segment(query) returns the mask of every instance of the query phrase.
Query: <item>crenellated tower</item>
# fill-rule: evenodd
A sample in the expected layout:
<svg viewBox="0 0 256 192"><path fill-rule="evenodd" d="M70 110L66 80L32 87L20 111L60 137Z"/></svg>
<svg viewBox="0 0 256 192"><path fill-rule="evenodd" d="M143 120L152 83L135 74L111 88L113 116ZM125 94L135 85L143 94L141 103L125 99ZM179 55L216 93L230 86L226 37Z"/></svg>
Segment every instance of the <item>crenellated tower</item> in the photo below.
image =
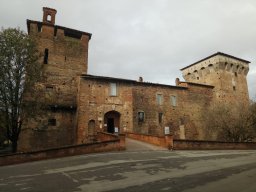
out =
<svg viewBox="0 0 256 192"><path fill-rule="evenodd" d="M249 103L249 97L247 84L247 80L246 78L249 71L249 64L250 62L230 55L218 52L210 56L201 60L186 67L181 69L183 76L186 81L195 83L213 85L214 87L214 95L215 101L234 104L244 104Z"/></svg>
<svg viewBox="0 0 256 192"><path fill-rule="evenodd" d="M39 62L42 66L42 80L37 83L39 98L34 98L42 104L41 110L35 110L35 118L28 118L26 122L23 125L24 129L21 134L21 138L19 145L19 150L25 151L28 150L39 150L45 148L74 144L76 135L75 130L74 132L76 114L77 102L78 84L77 77L87 73L88 65L88 47L91 34L86 32L76 30L61 26L55 25L56 13L58 12L54 9L46 7L43 8L43 17L42 22L38 21L27 20L27 27L29 36L36 40L39 53ZM44 141L44 145L42 145L42 141Z"/></svg>

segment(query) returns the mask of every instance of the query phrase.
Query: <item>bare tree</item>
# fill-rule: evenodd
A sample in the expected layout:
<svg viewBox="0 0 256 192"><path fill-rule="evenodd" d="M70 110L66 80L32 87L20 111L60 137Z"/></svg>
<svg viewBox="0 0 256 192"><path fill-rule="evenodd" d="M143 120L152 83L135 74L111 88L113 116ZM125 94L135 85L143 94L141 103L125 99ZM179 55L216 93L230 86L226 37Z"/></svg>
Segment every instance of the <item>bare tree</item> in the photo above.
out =
<svg viewBox="0 0 256 192"><path fill-rule="evenodd" d="M30 38L29 36L19 29L14 29L11 28L7 29L2 29L0 32L0 115L1 113L0 122L0 127L6 130L6 136L12 143L12 151L15 152L17 151L17 143L21 129L22 124L26 108L31 108L33 103L24 102L24 93L33 93L34 85L35 83L40 77L41 66L37 63L38 59L38 54L35 41Z"/></svg>
<svg viewBox="0 0 256 192"><path fill-rule="evenodd" d="M221 105L215 105L203 113L203 115L205 130L208 134L208 138L215 139L223 141L238 142L245 142L252 141L256 136L256 105L253 101L249 106L245 106Z"/></svg>

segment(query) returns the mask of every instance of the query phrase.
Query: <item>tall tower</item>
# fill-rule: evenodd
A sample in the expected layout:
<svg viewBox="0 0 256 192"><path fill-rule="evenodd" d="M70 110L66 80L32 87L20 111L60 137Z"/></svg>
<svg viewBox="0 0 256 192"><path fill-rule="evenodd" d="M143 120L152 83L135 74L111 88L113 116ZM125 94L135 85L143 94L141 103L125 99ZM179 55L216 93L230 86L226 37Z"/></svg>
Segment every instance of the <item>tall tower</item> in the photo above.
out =
<svg viewBox="0 0 256 192"><path fill-rule="evenodd" d="M247 82L246 77L248 73L249 69L249 64L250 62L230 55L219 52L181 69L184 79L189 82L213 85L214 87L214 98L216 102L241 105L242 104L249 104L249 98Z"/></svg>
<svg viewBox="0 0 256 192"><path fill-rule="evenodd" d="M40 53L40 62L43 66L43 79L41 83L43 83L46 89L58 93L59 96L58 101L53 101L52 105L64 105L75 107L76 105L76 93L77 89L76 78L79 75L87 73L88 65L88 46L91 35L90 33L80 31L61 26L55 25L55 17L57 10L45 7L43 9L43 20L42 22L27 20L28 34L36 40L38 45L38 49Z"/></svg>
<svg viewBox="0 0 256 192"><path fill-rule="evenodd" d="M88 44L92 34L61 26L55 25L55 18L57 10L45 7L43 9L43 18L42 22L37 21L27 20L27 24L28 34L37 41L39 53L39 62L42 66L42 80L38 84L40 88L38 92L42 95L38 100L43 104L42 111L35 111L36 115L36 118L31 118L27 120L24 125L25 130L22 131L19 146L22 151L31 150L36 150L51 147L55 147L73 144L75 137L75 119L77 104L77 93L78 89L77 80L77 76L87 73L88 63Z"/></svg>

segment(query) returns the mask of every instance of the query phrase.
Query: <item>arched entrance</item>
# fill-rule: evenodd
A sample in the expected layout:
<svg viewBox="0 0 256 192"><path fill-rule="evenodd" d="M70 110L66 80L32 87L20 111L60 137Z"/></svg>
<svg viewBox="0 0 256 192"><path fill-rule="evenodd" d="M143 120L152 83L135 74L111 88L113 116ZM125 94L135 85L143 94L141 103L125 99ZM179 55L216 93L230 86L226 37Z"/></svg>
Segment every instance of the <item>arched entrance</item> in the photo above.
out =
<svg viewBox="0 0 256 192"><path fill-rule="evenodd" d="M119 112L115 111L111 111L107 112L104 116L104 123L106 126L106 131L110 133L115 133L115 128L118 128L119 132L120 130L120 116L121 116Z"/></svg>

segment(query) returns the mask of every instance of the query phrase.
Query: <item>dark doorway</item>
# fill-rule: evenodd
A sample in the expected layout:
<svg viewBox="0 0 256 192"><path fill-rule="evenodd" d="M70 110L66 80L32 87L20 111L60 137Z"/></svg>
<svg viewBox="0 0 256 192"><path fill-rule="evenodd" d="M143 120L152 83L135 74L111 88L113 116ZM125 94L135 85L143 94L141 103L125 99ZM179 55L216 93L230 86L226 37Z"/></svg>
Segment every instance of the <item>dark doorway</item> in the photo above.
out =
<svg viewBox="0 0 256 192"><path fill-rule="evenodd" d="M107 121L107 132L112 133L114 133L115 129L114 131L115 128L114 123L114 118L108 118Z"/></svg>
<svg viewBox="0 0 256 192"><path fill-rule="evenodd" d="M104 116L104 124L106 125L105 130L106 131L109 133L115 133L115 128L118 128L118 132L120 132L120 116L121 116L119 112L115 111L111 111L107 112Z"/></svg>

